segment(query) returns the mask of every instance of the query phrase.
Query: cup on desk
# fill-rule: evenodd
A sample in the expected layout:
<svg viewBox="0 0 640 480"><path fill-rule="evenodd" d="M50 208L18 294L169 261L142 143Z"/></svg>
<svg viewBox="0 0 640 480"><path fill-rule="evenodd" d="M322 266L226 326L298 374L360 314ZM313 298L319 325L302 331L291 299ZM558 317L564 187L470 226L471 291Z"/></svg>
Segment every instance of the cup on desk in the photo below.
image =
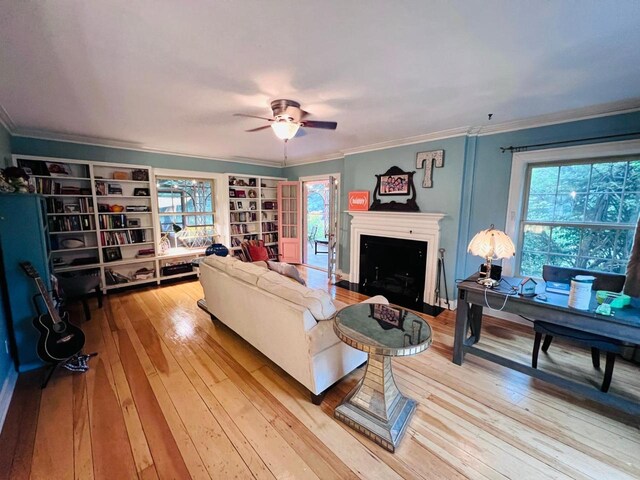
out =
<svg viewBox="0 0 640 480"><path fill-rule="evenodd" d="M590 303L593 284L595 280L595 277L587 275L577 275L571 279L571 283L568 302L569 307L580 310L588 310Z"/></svg>

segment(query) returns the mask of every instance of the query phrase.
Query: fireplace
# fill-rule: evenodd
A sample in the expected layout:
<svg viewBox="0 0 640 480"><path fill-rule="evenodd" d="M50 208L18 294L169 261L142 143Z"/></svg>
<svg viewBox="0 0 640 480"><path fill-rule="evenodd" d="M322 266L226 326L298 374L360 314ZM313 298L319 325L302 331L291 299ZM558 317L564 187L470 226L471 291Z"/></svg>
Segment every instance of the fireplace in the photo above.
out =
<svg viewBox="0 0 640 480"><path fill-rule="evenodd" d="M361 240L363 236L415 241L426 245L425 259L420 263L422 270L421 280L423 285L422 298L423 305L436 305L435 287L438 253L440 246L440 222L446 215L441 213L366 211L351 211L347 212L351 217L350 236L350 252L349 273L346 277L349 285L358 290L360 285Z"/></svg>
<svg viewBox="0 0 640 480"><path fill-rule="evenodd" d="M377 295L383 295L392 303L412 309L422 310L424 299L425 273L428 243L423 241L364 235L360 235L360 246L359 291L364 294L372 296Z"/></svg>

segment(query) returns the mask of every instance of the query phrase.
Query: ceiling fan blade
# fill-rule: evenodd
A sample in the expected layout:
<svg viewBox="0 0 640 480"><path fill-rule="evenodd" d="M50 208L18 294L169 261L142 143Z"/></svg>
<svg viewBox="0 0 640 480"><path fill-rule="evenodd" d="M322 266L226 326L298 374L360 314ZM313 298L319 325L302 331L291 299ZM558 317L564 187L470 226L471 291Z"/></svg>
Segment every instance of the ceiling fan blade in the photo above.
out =
<svg viewBox="0 0 640 480"><path fill-rule="evenodd" d="M306 111L302 110L300 110L300 120L301 120L307 117L310 113Z"/></svg>
<svg viewBox="0 0 640 480"><path fill-rule="evenodd" d="M295 136L293 137L296 138L303 137L307 135L306 131L302 128L299 128Z"/></svg>
<svg viewBox="0 0 640 480"><path fill-rule="evenodd" d="M304 127L315 128L328 129L335 130L337 127L337 122L329 121L321 121L307 120L301 123Z"/></svg>
<svg viewBox="0 0 640 480"><path fill-rule="evenodd" d="M264 126L263 126L248 130L244 130L247 132L254 132L266 129L271 128L270 125L266 125Z"/></svg>
<svg viewBox="0 0 640 480"><path fill-rule="evenodd" d="M260 119L265 120L270 122L275 121L271 118L269 118L252 115L246 114L236 113L232 115L234 116L238 116L243 117Z"/></svg>

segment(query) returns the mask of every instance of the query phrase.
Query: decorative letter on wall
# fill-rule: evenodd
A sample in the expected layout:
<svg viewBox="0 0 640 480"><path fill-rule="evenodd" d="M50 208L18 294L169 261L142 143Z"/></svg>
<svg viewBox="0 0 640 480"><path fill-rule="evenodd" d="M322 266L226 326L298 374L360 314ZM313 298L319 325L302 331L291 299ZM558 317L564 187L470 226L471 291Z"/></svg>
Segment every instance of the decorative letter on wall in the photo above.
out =
<svg viewBox="0 0 640 480"><path fill-rule="evenodd" d="M420 169L424 167L424 176L422 184L423 188L432 188L433 186L432 180L433 174L433 167L440 168L444 166L444 150L436 150L438 151L421 152L417 153L416 164L416 168Z"/></svg>

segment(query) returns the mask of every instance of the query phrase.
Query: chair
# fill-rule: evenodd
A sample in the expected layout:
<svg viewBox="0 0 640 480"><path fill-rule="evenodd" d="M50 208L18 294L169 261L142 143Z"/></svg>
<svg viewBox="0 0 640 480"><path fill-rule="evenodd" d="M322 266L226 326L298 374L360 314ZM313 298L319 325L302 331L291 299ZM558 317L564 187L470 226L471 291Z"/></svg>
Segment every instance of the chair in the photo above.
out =
<svg viewBox="0 0 640 480"><path fill-rule="evenodd" d="M573 343L590 348L594 368L600 369L600 350L607 352L604 378L601 387L601 392L607 392L610 386L616 355L624 353L631 345L607 337L577 330L571 328L548 323L543 321L534 321L535 338L532 355L532 368L537 368L539 352L541 343L543 352L547 352L552 342L554 336L564 338ZM622 291L625 281L625 275L613 274L545 265L543 269L543 280L549 281L569 283L571 278L576 275L590 275L595 277L593 290L605 290L617 292Z"/></svg>
<svg viewBox="0 0 640 480"><path fill-rule="evenodd" d="M96 274L82 275L70 276L56 275L59 285L61 289L63 302L67 305L75 300L80 300L82 304L86 322L91 319L90 309L87 301L89 297L95 294L98 302L98 307L102 309L102 292L100 288L100 276Z"/></svg>

